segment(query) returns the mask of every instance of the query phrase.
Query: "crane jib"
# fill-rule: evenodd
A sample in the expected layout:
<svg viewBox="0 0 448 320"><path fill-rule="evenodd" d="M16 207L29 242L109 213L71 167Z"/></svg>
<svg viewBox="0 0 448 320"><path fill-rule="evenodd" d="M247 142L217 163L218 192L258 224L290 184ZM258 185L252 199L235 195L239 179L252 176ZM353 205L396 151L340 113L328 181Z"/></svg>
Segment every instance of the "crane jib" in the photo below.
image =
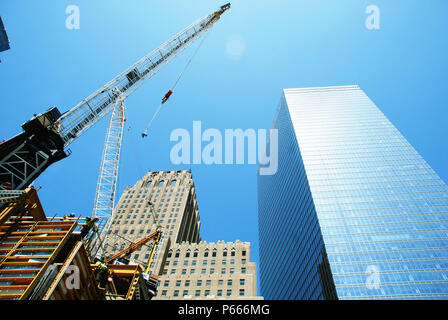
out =
<svg viewBox="0 0 448 320"><path fill-rule="evenodd" d="M0 190L22 190L32 183L48 166L68 156L71 151L66 147L74 141L106 115L113 110L116 105L121 102L165 65L212 27L220 18L221 14L230 8L230 4L226 4L215 12L195 22L146 56L76 106L61 115L55 106L41 114L36 116L22 126L24 131L18 135L0 143Z"/></svg>
<svg viewBox="0 0 448 320"><path fill-rule="evenodd" d="M59 125L59 133L62 137L66 146L72 142L100 119L110 112L114 103L119 99L124 99L128 96L139 86L157 72L158 69L173 58L189 45L201 36L205 32L212 27L222 13L228 9L227 4L218 11L200 20L172 38L163 45L145 57L107 84L101 89L68 112L62 115L58 121Z"/></svg>

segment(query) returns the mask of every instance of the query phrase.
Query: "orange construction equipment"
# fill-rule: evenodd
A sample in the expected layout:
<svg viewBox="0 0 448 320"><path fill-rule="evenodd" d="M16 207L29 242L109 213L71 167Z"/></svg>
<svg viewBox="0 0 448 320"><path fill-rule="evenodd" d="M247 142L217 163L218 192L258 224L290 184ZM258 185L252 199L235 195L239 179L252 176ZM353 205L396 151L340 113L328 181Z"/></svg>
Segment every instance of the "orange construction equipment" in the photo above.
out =
<svg viewBox="0 0 448 320"><path fill-rule="evenodd" d="M107 264L112 263L115 259L128 256L128 255L142 247L144 244L153 239L157 239L156 240L160 239L162 232L163 231L157 230L139 241L133 244L109 258L106 261Z"/></svg>

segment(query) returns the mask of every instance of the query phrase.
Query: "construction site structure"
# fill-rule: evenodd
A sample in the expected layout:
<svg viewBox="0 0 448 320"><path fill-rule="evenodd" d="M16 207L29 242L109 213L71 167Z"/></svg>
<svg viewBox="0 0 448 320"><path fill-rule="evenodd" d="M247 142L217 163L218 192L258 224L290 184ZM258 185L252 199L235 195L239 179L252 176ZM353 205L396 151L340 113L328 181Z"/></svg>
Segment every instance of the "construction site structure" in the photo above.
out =
<svg viewBox="0 0 448 320"><path fill-rule="evenodd" d="M90 260L86 245L92 236L83 238L79 228L83 228L86 218L76 217L53 217L48 219L44 212L37 195L36 189L29 188L0 212L1 221L0 226L0 300L149 300L157 294L158 277L150 272L148 267L151 263L163 232L158 231L114 256L106 260L107 276L108 280L104 288L100 287L98 275L98 264ZM144 265L127 262L113 263L113 259L124 256L136 248L151 241L153 253Z"/></svg>

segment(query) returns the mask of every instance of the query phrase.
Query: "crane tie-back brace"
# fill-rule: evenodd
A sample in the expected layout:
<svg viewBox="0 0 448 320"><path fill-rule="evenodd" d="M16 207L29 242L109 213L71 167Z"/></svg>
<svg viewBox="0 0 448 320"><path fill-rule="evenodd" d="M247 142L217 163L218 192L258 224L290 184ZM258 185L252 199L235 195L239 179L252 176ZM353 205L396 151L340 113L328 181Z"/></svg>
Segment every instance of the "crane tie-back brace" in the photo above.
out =
<svg viewBox="0 0 448 320"><path fill-rule="evenodd" d="M209 33L207 33L201 41L191 57L188 61L184 68L181 72L171 88L165 95L162 99L162 100L160 104L156 110L153 116L149 122L145 130L142 134L142 138L144 138L148 135L148 131L154 120L158 114L162 106L170 97L173 92L174 89L177 85L179 81L190 64L193 59L196 55L202 45L207 37Z"/></svg>

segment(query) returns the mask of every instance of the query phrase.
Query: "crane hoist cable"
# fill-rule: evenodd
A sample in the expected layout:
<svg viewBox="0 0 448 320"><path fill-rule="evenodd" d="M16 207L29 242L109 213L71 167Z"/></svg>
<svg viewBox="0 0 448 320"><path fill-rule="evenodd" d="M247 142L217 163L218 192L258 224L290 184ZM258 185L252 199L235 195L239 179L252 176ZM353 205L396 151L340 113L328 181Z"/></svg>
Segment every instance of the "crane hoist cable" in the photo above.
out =
<svg viewBox="0 0 448 320"><path fill-rule="evenodd" d="M182 77L188 67L198 52L200 48L205 41L209 33L207 33L201 41L197 48L195 50L193 54L190 58L185 66L179 75L169 91L165 94L162 100L148 124L144 132L140 135L144 138L148 136L148 131L154 120L158 114L163 104L167 102L167 101L170 97L172 95L173 91Z"/></svg>

